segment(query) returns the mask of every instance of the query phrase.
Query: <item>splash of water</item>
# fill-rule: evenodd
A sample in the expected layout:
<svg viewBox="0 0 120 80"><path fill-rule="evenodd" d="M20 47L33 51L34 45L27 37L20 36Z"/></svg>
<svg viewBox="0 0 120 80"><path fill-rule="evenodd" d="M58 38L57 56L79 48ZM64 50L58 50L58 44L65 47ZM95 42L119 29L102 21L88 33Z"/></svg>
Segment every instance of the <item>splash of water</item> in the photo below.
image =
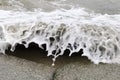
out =
<svg viewBox="0 0 120 80"><path fill-rule="evenodd" d="M83 53L82 56L87 56L90 60L96 64L101 63L99 62L108 63L119 63L120 61L120 35L119 37L120 31L120 15L118 14L111 15L105 14L100 14L88 11L82 8L71 8L73 9L66 10L64 9L56 10L49 12L44 12L39 10L33 11L24 11L4 10L0 10L0 52L5 54L5 50L11 45L11 51L14 51L17 44L17 43L22 44L27 48L30 43L33 42L38 44L40 48L42 48L42 44L46 44L46 49L48 52L48 56L53 56L53 62L55 61L58 56L63 55L65 50L69 48L70 52L69 56L71 56L73 52L77 52L81 49L83 49Z"/></svg>

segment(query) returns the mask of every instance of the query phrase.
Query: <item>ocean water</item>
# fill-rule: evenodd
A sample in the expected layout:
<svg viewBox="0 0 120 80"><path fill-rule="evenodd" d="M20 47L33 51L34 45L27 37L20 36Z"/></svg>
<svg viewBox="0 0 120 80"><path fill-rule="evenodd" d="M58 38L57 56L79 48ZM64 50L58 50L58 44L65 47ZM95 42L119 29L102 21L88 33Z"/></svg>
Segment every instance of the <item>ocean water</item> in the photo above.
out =
<svg viewBox="0 0 120 80"><path fill-rule="evenodd" d="M96 64L101 63L99 62L106 63L120 63L120 0L67 0L0 0L0 53L4 53L5 55L5 50L9 47L11 46L11 51L14 51L17 44L22 44L27 48L29 45L29 43L33 42L38 44L40 48L44 48L41 46L46 43L46 49L48 52L48 56L53 56L53 62L55 61L58 56L63 55L65 50L69 48L70 52L69 56L73 55L72 54L72 53L77 52L81 49L83 49L83 53L82 56L87 56L90 60Z"/></svg>

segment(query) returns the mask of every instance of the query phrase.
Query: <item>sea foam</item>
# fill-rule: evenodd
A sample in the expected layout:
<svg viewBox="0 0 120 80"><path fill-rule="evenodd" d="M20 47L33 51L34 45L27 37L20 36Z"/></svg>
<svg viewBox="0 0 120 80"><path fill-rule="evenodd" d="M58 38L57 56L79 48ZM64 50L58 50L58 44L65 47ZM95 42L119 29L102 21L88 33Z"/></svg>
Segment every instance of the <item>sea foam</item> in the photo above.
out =
<svg viewBox="0 0 120 80"><path fill-rule="evenodd" d="M24 11L4 10L0 10L0 52L5 54L5 50L10 46L11 46L11 51L14 51L17 44L22 44L27 48L31 42L38 44L40 48L44 48L41 46L46 43L46 49L48 52L48 56L53 56L53 62L55 61L58 56L63 55L65 50L69 48L70 52L69 56L73 55L72 54L72 53L77 52L81 49L83 49L83 53L82 56L87 56L90 60L96 64L101 63L99 62L108 63L120 63L120 15L118 14L111 15L105 14L100 14L88 11L82 8L73 8L69 10L60 9L62 10L55 10L51 12L43 12L38 10L34 11Z"/></svg>

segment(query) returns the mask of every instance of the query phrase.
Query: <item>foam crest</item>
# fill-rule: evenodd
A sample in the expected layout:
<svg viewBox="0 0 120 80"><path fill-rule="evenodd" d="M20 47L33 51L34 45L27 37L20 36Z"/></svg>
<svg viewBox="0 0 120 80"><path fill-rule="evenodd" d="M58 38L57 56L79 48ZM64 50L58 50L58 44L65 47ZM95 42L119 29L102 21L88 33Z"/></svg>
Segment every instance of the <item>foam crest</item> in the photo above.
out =
<svg viewBox="0 0 120 80"><path fill-rule="evenodd" d="M118 14L114 15L110 15L104 14L106 15L91 13L93 12L89 12L84 9L80 8L74 9L75 8L68 10L58 10L50 12L42 12L38 11L34 12L30 12L8 11L0 10L0 21L0 53L4 53L7 48L11 45L11 50L14 51L17 44L23 44L27 48L31 42L37 43L38 44L40 48L42 48L42 44L46 44L46 49L48 52L48 56L53 56L53 61L55 61L55 60L58 56L63 55L65 50L69 48L70 52L69 56L71 56L73 52L77 52L81 49L83 49L83 56L87 56L91 61L97 64L101 62L106 63L119 63L120 61L120 35L119 37L120 31L120 15Z"/></svg>

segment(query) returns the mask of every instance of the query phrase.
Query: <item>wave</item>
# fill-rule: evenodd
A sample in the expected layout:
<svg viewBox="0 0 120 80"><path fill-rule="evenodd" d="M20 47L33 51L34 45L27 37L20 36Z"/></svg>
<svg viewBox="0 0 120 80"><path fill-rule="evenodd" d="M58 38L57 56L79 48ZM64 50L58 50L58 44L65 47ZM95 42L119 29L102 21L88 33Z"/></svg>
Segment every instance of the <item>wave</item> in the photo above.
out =
<svg viewBox="0 0 120 80"><path fill-rule="evenodd" d="M96 13L87 10L83 8L72 8L68 10L64 9L60 9L49 12L44 12L39 10L33 11L22 11L16 10L18 11L10 10L0 10L0 52L5 54L5 50L10 46L11 46L11 51L14 51L17 44L22 44L27 48L31 42L37 43L41 49L42 47L43 49L42 45L46 43L46 49L48 52L48 56L53 56L53 62L55 61L58 56L63 55L65 50L69 48L70 52L69 56L73 55L72 54L72 53L77 52L81 49L83 49L83 52L82 56L87 56L90 60L96 64L101 63L99 62L108 63L120 63L120 22L120 14L116 14L112 15Z"/></svg>

